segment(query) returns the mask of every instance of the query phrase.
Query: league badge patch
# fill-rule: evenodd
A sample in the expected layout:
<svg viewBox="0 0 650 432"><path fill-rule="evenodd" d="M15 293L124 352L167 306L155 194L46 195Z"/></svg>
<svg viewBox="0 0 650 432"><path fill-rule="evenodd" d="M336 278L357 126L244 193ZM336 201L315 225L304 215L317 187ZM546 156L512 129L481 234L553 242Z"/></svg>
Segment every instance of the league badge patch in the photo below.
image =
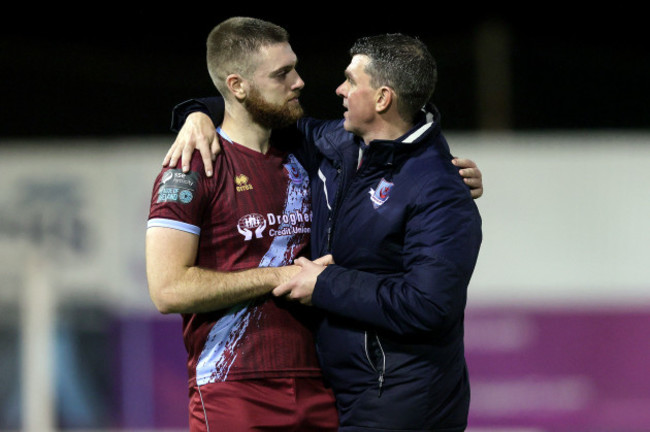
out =
<svg viewBox="0 0 650 432"><path fill-rule="evenodd" d="M158 192L157 203L168 202L186 204L191 202L197 189L198 181L198 176L194 171L187 174L178 169L170 169L164 173L160 181Z"/></svg>
<svg viewBox="0 0 650 432"><path fill-rule="evenodd" d="M375 190L371 188L369 191L370 197L371 202L373 203L373 207L376 209L383 204L384 204L389 197L390 192L394 184L391 182L389 182L382 178Z"/></svg>

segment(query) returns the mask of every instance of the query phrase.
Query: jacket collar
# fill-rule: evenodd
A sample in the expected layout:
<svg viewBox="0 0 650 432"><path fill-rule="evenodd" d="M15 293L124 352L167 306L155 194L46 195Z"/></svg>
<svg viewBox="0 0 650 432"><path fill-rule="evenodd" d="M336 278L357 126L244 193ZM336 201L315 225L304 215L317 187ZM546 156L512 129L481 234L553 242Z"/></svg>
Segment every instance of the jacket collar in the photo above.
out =
<svg viewBox="0 0 650 432"><path fill-rule="evenodd" d="M424 137L440 128L439 122L440 118L440 115L437 109L434 105L428 105L423 108L416 118L415 125L401 137L395 140L374 140L381 142L390 142L406 144L410 144L419 142Z"/></svg>
<svg viewBox="0 0 650 432"><path fill-rule="evenodd" d="M401 141L402 143L409 144L417 141L429 131L439 127L439 114L433 106L434 111L427 110L423 109L421 116L420 114L421 119L404 137Z"/></svg>

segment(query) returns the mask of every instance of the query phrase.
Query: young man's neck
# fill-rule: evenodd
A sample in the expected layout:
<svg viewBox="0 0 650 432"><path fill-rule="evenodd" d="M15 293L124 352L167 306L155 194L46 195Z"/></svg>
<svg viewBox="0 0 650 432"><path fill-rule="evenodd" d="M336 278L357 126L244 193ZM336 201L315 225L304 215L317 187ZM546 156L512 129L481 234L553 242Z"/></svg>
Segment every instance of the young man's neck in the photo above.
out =
<svg viewBox="0 0 650 432"><path fill-rule="evenodd" d="M271 129L268 129L252 121L247 112L239 110L239 112L232 112L226 109L221 128L231 141L264 154L268 151L270 144Z"/></svg>

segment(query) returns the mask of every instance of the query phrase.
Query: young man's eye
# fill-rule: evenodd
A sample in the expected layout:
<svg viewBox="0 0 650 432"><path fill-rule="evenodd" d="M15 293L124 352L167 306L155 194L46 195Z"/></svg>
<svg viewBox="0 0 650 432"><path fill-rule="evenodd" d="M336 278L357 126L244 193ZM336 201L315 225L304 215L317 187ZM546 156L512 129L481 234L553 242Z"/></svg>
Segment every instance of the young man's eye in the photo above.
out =
<svg viewBox="0 0 650 432"><path fill-rule="evenodd" d="M291 71L291 69L285 69L278 71L275 73L275 77L280 78L285 78Z"/></svg>

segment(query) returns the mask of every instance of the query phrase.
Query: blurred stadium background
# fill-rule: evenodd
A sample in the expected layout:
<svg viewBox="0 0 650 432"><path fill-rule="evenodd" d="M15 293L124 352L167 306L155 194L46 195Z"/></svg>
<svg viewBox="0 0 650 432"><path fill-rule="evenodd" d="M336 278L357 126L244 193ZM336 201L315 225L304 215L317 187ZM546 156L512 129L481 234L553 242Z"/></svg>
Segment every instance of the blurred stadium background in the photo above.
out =
<svg viewBox="0 0 650 432"><path fill-rule="evenodd" d="M301 74L307 83L302 100L309 114L324 117L340 116L340 100L333 94L348 60L346 51L357 36L398 31L422 37L438 60L440 80L434 100L442 113L442 124L455 154L476 160L484 174L485 194L478 202L484 221L484 245L470 289L466 330L467 357L473 386L470 431L596 431L623 432L650 431L650 270L649 261L650 171L650 56L640 10L572 13L546 5L507 13L452 10L382 12L362 17L347 10L308 12L296 6L287 13L217 7L190 12L156 13L137 7L87 10L58 8L6 14L0 38L0 74L3 111L0 120L0 376L0 431L186 431L186 378L179 316L160 316L148 298L144 269L144 232L153 180L174 136L169 130L171 107L182 100L214 93L204 65L204 39L213 25L231 15L254 15L281 24L290 31Z"/></svg>

